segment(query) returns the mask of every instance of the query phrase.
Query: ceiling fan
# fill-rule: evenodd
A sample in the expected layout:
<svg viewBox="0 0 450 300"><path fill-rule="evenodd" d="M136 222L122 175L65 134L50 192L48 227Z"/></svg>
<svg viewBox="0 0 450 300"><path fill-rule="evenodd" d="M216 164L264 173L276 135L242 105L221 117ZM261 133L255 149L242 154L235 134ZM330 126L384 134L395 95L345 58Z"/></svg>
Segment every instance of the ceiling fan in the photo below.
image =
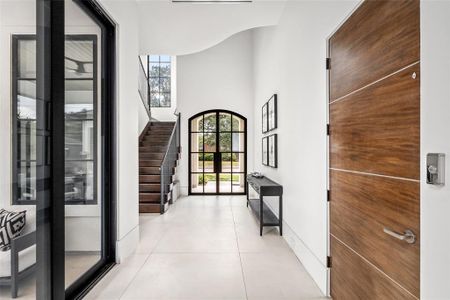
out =
<svg viewBox="0 0 450 300"><path fill-rule="evenodd" d="M65 67L70 71L80 75L90 73L92 73L86 70L86 65L89 64L93 64L93 62L91 61L82 61L74 59L69 57L66 57L64 58L75 63L76 64L76 68L73 68Z"/></svg>

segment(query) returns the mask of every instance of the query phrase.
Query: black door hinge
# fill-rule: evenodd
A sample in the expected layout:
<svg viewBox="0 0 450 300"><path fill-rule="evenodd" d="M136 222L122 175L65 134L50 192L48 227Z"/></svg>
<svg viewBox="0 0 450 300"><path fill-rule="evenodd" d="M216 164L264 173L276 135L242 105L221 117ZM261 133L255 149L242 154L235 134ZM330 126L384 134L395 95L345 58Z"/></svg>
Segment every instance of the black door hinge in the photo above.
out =
<svg viewBox="0 0 450 300"><path fill-rule="evenodd" d="M332 260L331 256L327 256L327 268L331 268L332 266Z"/></svg>
<svg viewBox="0 0 450 300"><path fill-rule="evenodd" d="M331 195L330 190L327 190L327 202L330 202Z"/></svg>
<svg viewBox="0 0 450 300"><path fill-rule="evenodd" d="M328 137L330 134L330 124L327 124L327 128L326 129Z"/></svg>
<svg viewBox="0 0 450 300"><path fill-rule="evenodd" d="M326 58L326 70L330 70L331 66L331 63L330 58Z"/></svg>

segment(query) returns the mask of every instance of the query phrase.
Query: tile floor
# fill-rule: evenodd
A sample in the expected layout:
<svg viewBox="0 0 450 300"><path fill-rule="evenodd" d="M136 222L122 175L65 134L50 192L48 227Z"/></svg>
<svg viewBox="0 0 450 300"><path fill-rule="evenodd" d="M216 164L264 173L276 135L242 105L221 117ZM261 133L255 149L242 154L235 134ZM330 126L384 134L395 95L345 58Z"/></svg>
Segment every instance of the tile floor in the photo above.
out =
<svg viewBox="0 0 450 300"><path fill-rule="evenodd" d="M276 229L266 229L263 237L259 236L258 223L245 204L245 196L222 196L194 197L180 198L164 215L149 214L140 216L140 229L141 239L137 252L121 264L114 267L96 287L87 295L86 299L110 300L119 299L190 300L239 300L243 299L274 300L319 299L324 297L311 278Z"/></svg>

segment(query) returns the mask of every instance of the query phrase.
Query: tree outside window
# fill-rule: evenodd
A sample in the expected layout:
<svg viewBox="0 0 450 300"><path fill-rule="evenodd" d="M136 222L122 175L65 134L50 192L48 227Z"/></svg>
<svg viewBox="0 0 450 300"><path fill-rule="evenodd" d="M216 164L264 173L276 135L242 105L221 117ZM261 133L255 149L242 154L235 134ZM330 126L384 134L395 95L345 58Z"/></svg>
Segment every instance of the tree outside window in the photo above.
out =
<svg viewBox="0 0 450 300"><path fill-rule="evenodd" d="M171 107L171 57L167 55L149 55L149 73L150 95L150 107Z"/></svg>

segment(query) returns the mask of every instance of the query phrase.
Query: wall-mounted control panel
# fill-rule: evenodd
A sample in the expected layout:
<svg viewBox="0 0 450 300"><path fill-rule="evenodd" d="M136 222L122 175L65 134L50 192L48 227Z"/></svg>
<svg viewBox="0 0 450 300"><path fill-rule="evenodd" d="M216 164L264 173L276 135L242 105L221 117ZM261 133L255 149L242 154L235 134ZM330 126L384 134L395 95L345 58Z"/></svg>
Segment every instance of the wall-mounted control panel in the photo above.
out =
<svg viewBox="0 0 450 300"><path fill-rule="evenodd" d="M445 154L441 153L428 153L427 156L427 162L426 160L427 168L427 184L434 185L442 186L445 185Z"/></svg>

